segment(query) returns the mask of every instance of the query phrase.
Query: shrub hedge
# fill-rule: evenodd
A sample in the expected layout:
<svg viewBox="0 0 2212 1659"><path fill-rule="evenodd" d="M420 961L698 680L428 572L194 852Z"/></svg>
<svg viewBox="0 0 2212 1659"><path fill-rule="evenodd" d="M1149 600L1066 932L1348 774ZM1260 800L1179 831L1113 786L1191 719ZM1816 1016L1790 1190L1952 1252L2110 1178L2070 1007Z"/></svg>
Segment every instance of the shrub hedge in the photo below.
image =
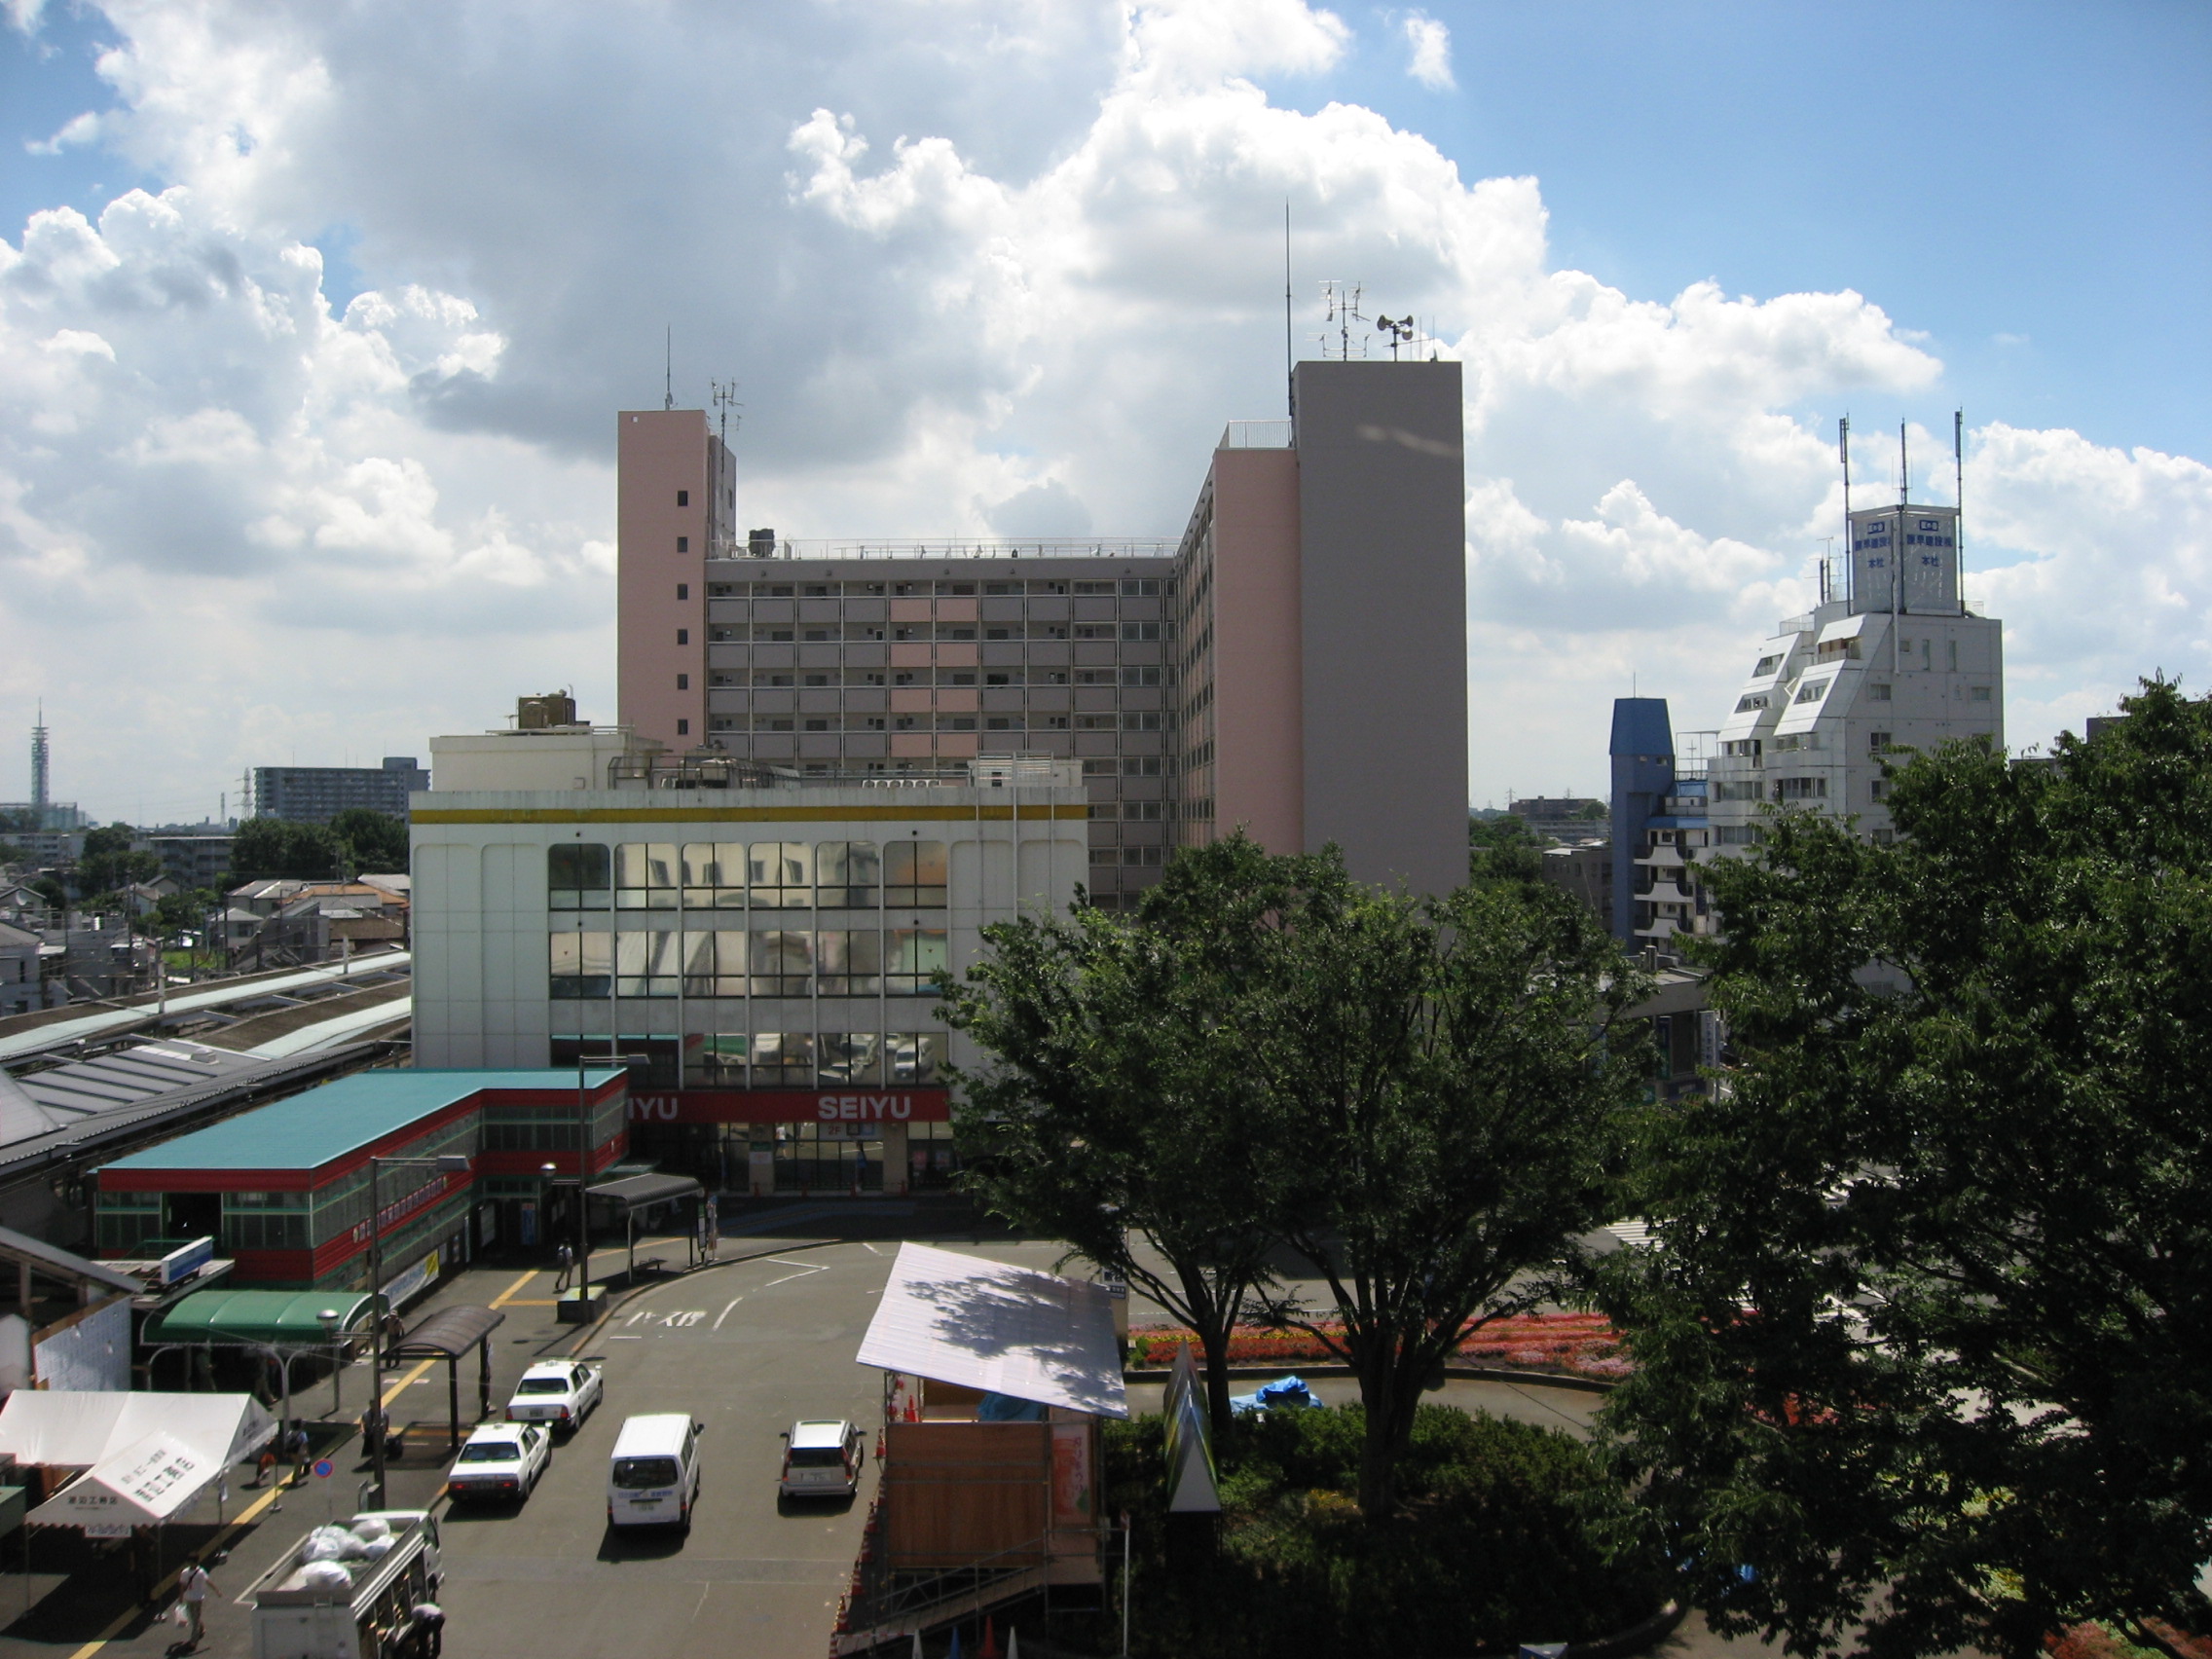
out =
<svg viewBox="0 0 2212 1659"><path fill-rule="evenodd" d="M1359 1406L1241 1416L1218 1456L1225 1512L1211 1540L1164 1515L1162 1422L1155 1416L1106 1425L1104 1496L1109 1514L1135 1517L1132 1654L1244 1659L1308 1654L1442 1659L1511 1652L1522 1642L1591 1640L1631 1626L1654 1613L1667 1597L1665 1564L1652 1557L1609 1559L1600 1539L1626 1503L1581 1443L1565 1433L1432 1404L1419 1408L1405 1474L1402 1514L1370 1527L1353 1500L1364 1418Z"/></svg>

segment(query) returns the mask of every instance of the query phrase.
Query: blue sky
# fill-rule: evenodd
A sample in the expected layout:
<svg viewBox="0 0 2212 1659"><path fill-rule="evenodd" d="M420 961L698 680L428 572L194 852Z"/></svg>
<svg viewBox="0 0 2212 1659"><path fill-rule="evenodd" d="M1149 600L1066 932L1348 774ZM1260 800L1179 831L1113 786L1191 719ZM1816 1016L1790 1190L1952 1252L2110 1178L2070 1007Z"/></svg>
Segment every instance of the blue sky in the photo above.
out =
<svg viewBox="0 0 2212 1659"><path fill-rule="evenodd" d="M1469 366L1470 764L1476 800L1599 787L1607 703L1634 677L1696 728L1742 673L1741 648L1804 597L1810 550L1832 522L1833 418L1847 408L1873 449L1861 479L1884 484L1899 418L1929 428L1915 457L1939 464L1956 404L1969 419L1970 553L2008 623L2009 737L2025 748L2111 703L2150 667L2212 676L2212 6L1557 4L1314 9L1298 1L836 0L739 13L704 2L561 11L505 0L268 10L238 0L112 10L14 0L0 25L0 734L45 695L67 788L101 808L97 781L131 768L158 807L207 797L255 761L419 752L431 733L485 725L517 690L566 682L611 715L609 414L658 397L661 330L674 327L686 401L716 373L743 381L742 512L806 534L974 534L1057 512L1067 529L1174 535L1223 418L1273 412L1281 382L1272 229L1285 195L1298 203L1302 336L1323 275L1366 280L1372 310L1419 309ZM161 712L104 662L161 659L180 631L201 643ZM31 214L65 205L90 222L25 240ZM0 799L21 791L19 746L0 738ZM1422 30L1442 56L1411 74Z"/></svg>

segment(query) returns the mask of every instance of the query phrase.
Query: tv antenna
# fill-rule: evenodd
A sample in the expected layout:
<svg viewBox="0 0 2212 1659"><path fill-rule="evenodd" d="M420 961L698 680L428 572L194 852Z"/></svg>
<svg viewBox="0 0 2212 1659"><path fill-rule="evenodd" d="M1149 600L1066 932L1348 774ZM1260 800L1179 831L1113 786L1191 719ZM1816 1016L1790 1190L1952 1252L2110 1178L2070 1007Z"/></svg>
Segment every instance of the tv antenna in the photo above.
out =
<svg viewBox="0 0 2212 1659"><path fill-rule="evenodd" d="M664 330L664 412L674 411L673 383L672 325Z"/></svg>
<svg viewBox="0 0 2212 1659"><path fill-rule="evenodd" d="M731 381L710 381L712 402L719 413L719 436L726 449L733 410L742 411L744 406L734 396L738 383ZM735 418L741 428L743 416L740 412Z"/></svg>
<svg viewBox="0 0 2212 1659"><path fill-rule="evenodd" d="M1325 321L1336 325L1338 333L1338 360L1349 360L1349 321L1368 321L1361 310L1362 284L1355 283L1347 285L1340 279L1326 279L1322 284L1325 309ZM1325 330L1321 337L1325 357L1327 353L1327 334Z"/></svg>

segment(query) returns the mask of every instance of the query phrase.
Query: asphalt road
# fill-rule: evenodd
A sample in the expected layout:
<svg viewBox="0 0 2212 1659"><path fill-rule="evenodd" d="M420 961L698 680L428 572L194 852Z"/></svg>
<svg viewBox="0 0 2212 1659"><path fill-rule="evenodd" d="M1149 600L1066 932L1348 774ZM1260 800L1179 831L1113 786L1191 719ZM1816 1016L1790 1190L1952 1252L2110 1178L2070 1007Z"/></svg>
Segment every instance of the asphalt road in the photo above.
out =
<svg viewBox="0 0 2212 1659"><path fill-rule="evenodd" d="M998 1259L1051 1268L1057 1246L936 1233L929 1205L785 1211L769 1234L724 1237L722 1262L627 1295L592 1333L554 1323L550 1275L493 1268L461 1274L429 1304L498 1305L507 1321L494 1336L496 1405L531 1359L575 1350L605 1358L607 1401L571 1440L558 1446L547 1478L524 1504L443 1509L447 1653L455 1659L552 1659L624 1652L668 1659L807 1655L823 1652L872 1493L881 1378L853 1360L903 1235ZM23 1609L0 1637L0 1659L157 1659L178 1633L139 1606L119 1559L97 1557L74 1535L40 1531L26 1576L12 1553L0 1559L0 1618ZM312 1525L351 1515L364 1474L357 1439L335 1449L335 1474L273 1495L245 1490L241 1470L220 1530L208 1505L169 1533L162 1568L171 1572L185 1548L223 1547L203 1652L212 1659L249 1659L251 1615L235 1598ZM635 1413L685 1411L704 1423L702 1495L689 1535L606 1526L606 1463L622 1419ZM857 1502L783 1505L773 1492L784 1429L799 1417L850 1417L867 1431L871 1459ZM1560 1389L1454 1382L1436 1398L1569 1429L1585 1424L1597 1396ZM448 1390L443 1364L387 1378L392 1418L444 1421ZM410 1456L388 1478L392 1508L433 1503L447 1460ZM345 1405L356 1414L368 1390L364 1368L342 1379ZM462 1362L463 1417L474 1413L475 1363ZM330 1407L327 1378L302 1401L310 1412ZM1136 1386L1132 1409L1157 1409L1157 1387ZM1321 1382L1323 1398L1351 1397L1348 1379ZM601 1277L620 1262L610 1251L597 1260ZM825 1229L877 1235L822 1239Z"/></svg>

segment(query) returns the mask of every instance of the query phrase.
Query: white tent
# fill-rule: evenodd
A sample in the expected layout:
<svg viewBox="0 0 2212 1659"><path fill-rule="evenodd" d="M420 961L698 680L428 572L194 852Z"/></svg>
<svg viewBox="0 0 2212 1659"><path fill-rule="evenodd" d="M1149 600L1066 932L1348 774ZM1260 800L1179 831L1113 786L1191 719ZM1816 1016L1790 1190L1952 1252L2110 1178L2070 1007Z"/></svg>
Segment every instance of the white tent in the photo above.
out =
<svg viewBox="0 0 2212 1659"><path fill-rule="evenodd" d="M80 1527L92 1535L116 1535L168 1519L197 1499L229 1465L248 1456L272 1437L275 1421L252 1396L243 1394L188 1394L110 1391L17 1390L0 1409L0 1453L22 1463L87 1472L29 1515L31 1524Z"/></svg>
<svg viewBox="0 0 2212 1659"><path fill-rule="evenodd" d="M858 1363L1099 1416L1125 1418L1128 1414L1109 1296L1104 1286L912 1243L903 1243L859 1353Z"/></svg>

